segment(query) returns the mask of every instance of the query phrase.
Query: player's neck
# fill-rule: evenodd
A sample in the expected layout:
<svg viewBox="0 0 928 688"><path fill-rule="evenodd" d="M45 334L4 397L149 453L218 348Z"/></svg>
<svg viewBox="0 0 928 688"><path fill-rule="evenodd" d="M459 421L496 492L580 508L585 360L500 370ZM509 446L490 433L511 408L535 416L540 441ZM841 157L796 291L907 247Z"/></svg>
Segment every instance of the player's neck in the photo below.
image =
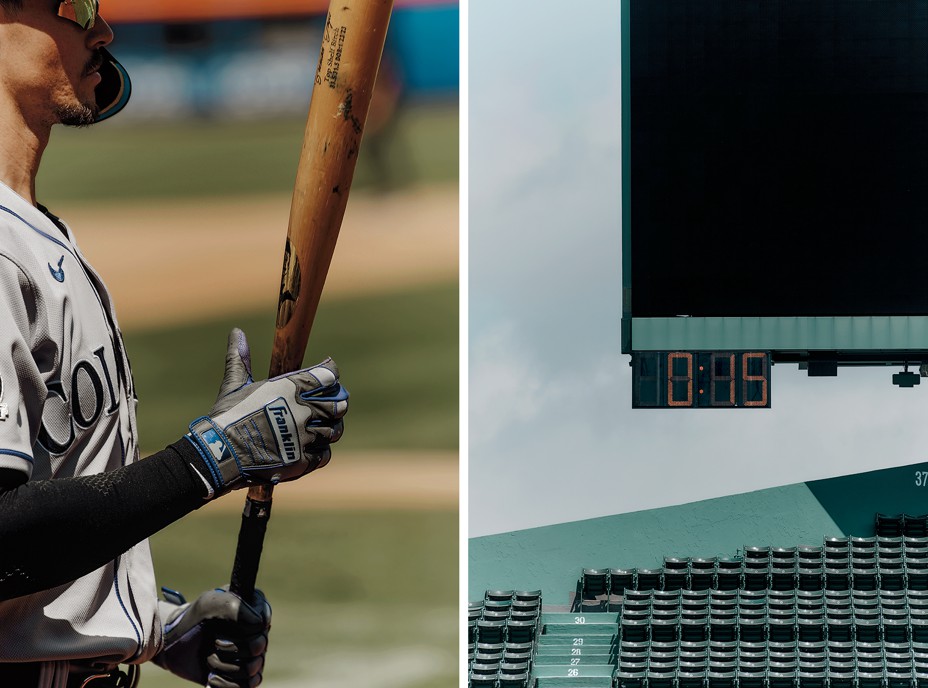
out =
<svg viewBox="0 0 928 688"><path fill-rule="evenodd" d="M50 126L41 125L30 127L23 119L8 115L0 108L0 180L18 194L35 206L36 201L35 182L42 156L49 140Z"/></svg>

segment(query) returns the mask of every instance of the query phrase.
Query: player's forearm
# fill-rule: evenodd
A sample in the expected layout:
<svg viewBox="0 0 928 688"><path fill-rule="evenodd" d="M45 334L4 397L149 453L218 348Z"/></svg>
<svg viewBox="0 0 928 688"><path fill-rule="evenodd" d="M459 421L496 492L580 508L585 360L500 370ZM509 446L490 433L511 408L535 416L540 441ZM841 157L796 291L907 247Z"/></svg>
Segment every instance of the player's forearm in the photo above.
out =
<svg viewBox="0 0 928 688"><path fill-rule="evenodd" d="M200 461L191 445L183 440L157 454L109 473L72 478L28 482L16 488L0 492L0 599L8 599L51 588L76 579L108 563L136 544L203 504L207 489L190 465Z"/></svg>

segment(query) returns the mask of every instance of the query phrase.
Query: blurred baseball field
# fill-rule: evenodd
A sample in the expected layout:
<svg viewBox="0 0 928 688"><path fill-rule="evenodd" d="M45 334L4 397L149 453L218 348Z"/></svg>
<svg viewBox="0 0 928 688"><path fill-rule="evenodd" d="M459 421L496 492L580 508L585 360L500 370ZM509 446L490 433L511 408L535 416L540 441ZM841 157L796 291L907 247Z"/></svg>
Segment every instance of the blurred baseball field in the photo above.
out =
<svg viewBox="0 0 928 688"><path fill-rule="evenodd" d="M271 687L381 686L387 688L439 688L457 681L458 517L457 513L458 341L458 122L456 102L401 109L388 139L371 144L377 153L367 156L364 142L343 228L305 361L310 364L330 354L340 366L352 399L346 433L327 469L278 489L259 580L275 610L264 685ZM251 341L255 376L266 376L290 201L304 119L266 122L197 122L98 127L84 131L56 130L39 178L38 199L72 226L80 246L112 290L138 388L141 443L145 452L156 451L184 434L188 422L211 407L222 373L226 336L232 325L243 328ZM151 541L159 583L190 596L228 581L244 493L224 497L156 535ZM142 686L160 688L192 685L146 665Z"/></svg>

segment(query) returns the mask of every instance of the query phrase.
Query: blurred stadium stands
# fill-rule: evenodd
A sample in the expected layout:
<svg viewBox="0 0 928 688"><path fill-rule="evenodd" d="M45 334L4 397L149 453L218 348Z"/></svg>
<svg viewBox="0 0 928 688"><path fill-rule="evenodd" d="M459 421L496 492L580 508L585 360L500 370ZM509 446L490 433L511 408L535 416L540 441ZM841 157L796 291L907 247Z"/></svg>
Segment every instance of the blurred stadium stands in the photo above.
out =
<svg viewBox="0 0 928 688"><path fill-rule="evenodd" d="M190 0L143 3L108 0L100 12L113 25L117 37L112 47L133 78L133 99L120 121L183 118L252 118L305 114L311 93L313 67L318 55L327 2L295 2L288 0L220 3ZM456 100L458 87L458 2L396 2L385 48L382 75L387 74L402 90L404 99L415 101Z"/></svg>

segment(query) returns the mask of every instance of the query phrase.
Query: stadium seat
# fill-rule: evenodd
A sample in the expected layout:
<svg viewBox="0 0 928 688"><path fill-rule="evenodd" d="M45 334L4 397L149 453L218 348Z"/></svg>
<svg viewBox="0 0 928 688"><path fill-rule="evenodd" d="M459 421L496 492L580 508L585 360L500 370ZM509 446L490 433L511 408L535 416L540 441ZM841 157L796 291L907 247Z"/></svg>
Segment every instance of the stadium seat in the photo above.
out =
<svg viewBox="0 0 928 688"><path fill-rule="evenodd" d="M717 561L716 559L708 559L698 558L690 560L690 580L689 585L691 590L696 591L706 591L712 588L715 584Z"/></svg>
<svg viewBox="0 0 928 688"><path fill-rule="evenodd" d="M643 688L647 670L643 668L637 671L632 671L620 670L615 672L614 679L614 684L615 688Z"/></svg>
<svg viewBox="0 0 928 688"><path fill-rule="evenodd" d="M536 602L541 603L542 595L542 590L536 590L534 591L514 591L513 596L514 600L522 602Z"/></svg>
<svg viewBox="0 0 928 688"><path fill-rule="evenodd" d="M849 540L849 553L851 559L871 559L875 558L876 542L876 537L851 537Z"/></svg>
<svg viewBox="0 0 928 688"><path fill-rule="evenodd" d="M468 619L475 621L482 617L483 609L483 600L479 601L473 601L469 602L468 609Z"/></svg>
<svg viewBox="0 0 928 688"><path fill-rule="evenodd" d="M663 569L663 590L668 591L682 590L688 588L689 584L689 570L690 562L685 559L671 558L665 557Z"/></svg>
<svg viewBox="0 0 928 688"><path fill-rule="evenodd" d="M487 590L485 594L485 601L504 602L511 602L513 597L513 590Z"/></svg>
<svg viewBox="0 0 928 688"><path fill-rule="evenodd" d="M477 673L470 671L468 684L473 688L496 688L498 684L497 674L490 675Z"/></svg>
<svg viewBox="0 0 928 688"><path fill-rule="evenodd" d="M851 589L857 591L876 591L878 588L877 568L873 565L866 565L859 563L860 560L855 559L852 561L851 576Z"/></svg>
<svg viewBox="0 0 928 688"><path fill-rule="evenodd" d="M529 676L527 672L520 674L500 674L499 677L498 684L499 688L527 688Z"/></svg>
<svg viewBox="0 0 928 688"><path fill-rule="evenodd" d="M506 623L505 621L497 621L477 620L477 636L478 644L500 644L504 643L504 638Z"/></svg>
<svg viewBox="0 0 928 688"><path fill-rule="evenodd" d="M507 640L512 643L519 644L530 643L535 639L536 625L535 621L516 621L510 620L507 624Z"/></svg>
<svg viewBox="0 0 928 688"><path fill-rule="evenodd" d="M670 642L679 640L679 625L677 617L668 618L654 617L652 615L650 633L652 641L665 642Z"/></svg>
<svg viewBox="0 0 928 688"><path fill-rule="evenodd" d="M708 688L735 688L736 680L736 670L722 671L714 671L710 669L707 673L707 684Z"/></svg>
<svg viewBox="0 0 928 688"><path fill-rule="evenodd" d="M638 569L636 577L636 589L640 591L653 590L659 590L662 586L662 580L663 570L659 568L657 569Z"/></svg>
<svg viewBox="0 0 928 688"><path fill-rule="evenodd" d="M717 563L716 576L716 589L722 591L734 591L738 590L742 587L743 575L743 562L738 560L728 559L719 559Z"/></svg>
<svg viewBox="0 0 928 688"><path fill-rule="evenodd" d="M493 662L483 662L475 661L471 668L471 673L475 675L488 676L492 676L495 680L499 673L499 668L500 664L499 661Z"/></svg>
<svg viewBox="0 0 928 688"><path fill-rule="evenodd" d="M832 537L826 537L823 542L824 566L840 567L848 564L849 558L849 538L845 537L840 538Z"/></svg>
<svg viewBox="0 0 928 688"><path fill-rule="evenodd" d="M901 537L903 534L903 515L893 515L893 516L877 513L875 516L875 532L877 536L890 537Z"/></svg>
<svg viewBox="0 0 928 688"><path fill-rule="evenodd" d="M581 600L580 609L583 611L605 611L608 593L608 584L607 573L605 569L588 569L584 568L582 572L581 583Z"/></svg>
<svg viewBox="0 0 928 688"><path fill-rule="evenodd" d="M609 587L611 595L624 595L627 589L635 589L634 580L635 573L634 569L629 570L616 568L609 568L607 571L609 578Z"/></svg>

